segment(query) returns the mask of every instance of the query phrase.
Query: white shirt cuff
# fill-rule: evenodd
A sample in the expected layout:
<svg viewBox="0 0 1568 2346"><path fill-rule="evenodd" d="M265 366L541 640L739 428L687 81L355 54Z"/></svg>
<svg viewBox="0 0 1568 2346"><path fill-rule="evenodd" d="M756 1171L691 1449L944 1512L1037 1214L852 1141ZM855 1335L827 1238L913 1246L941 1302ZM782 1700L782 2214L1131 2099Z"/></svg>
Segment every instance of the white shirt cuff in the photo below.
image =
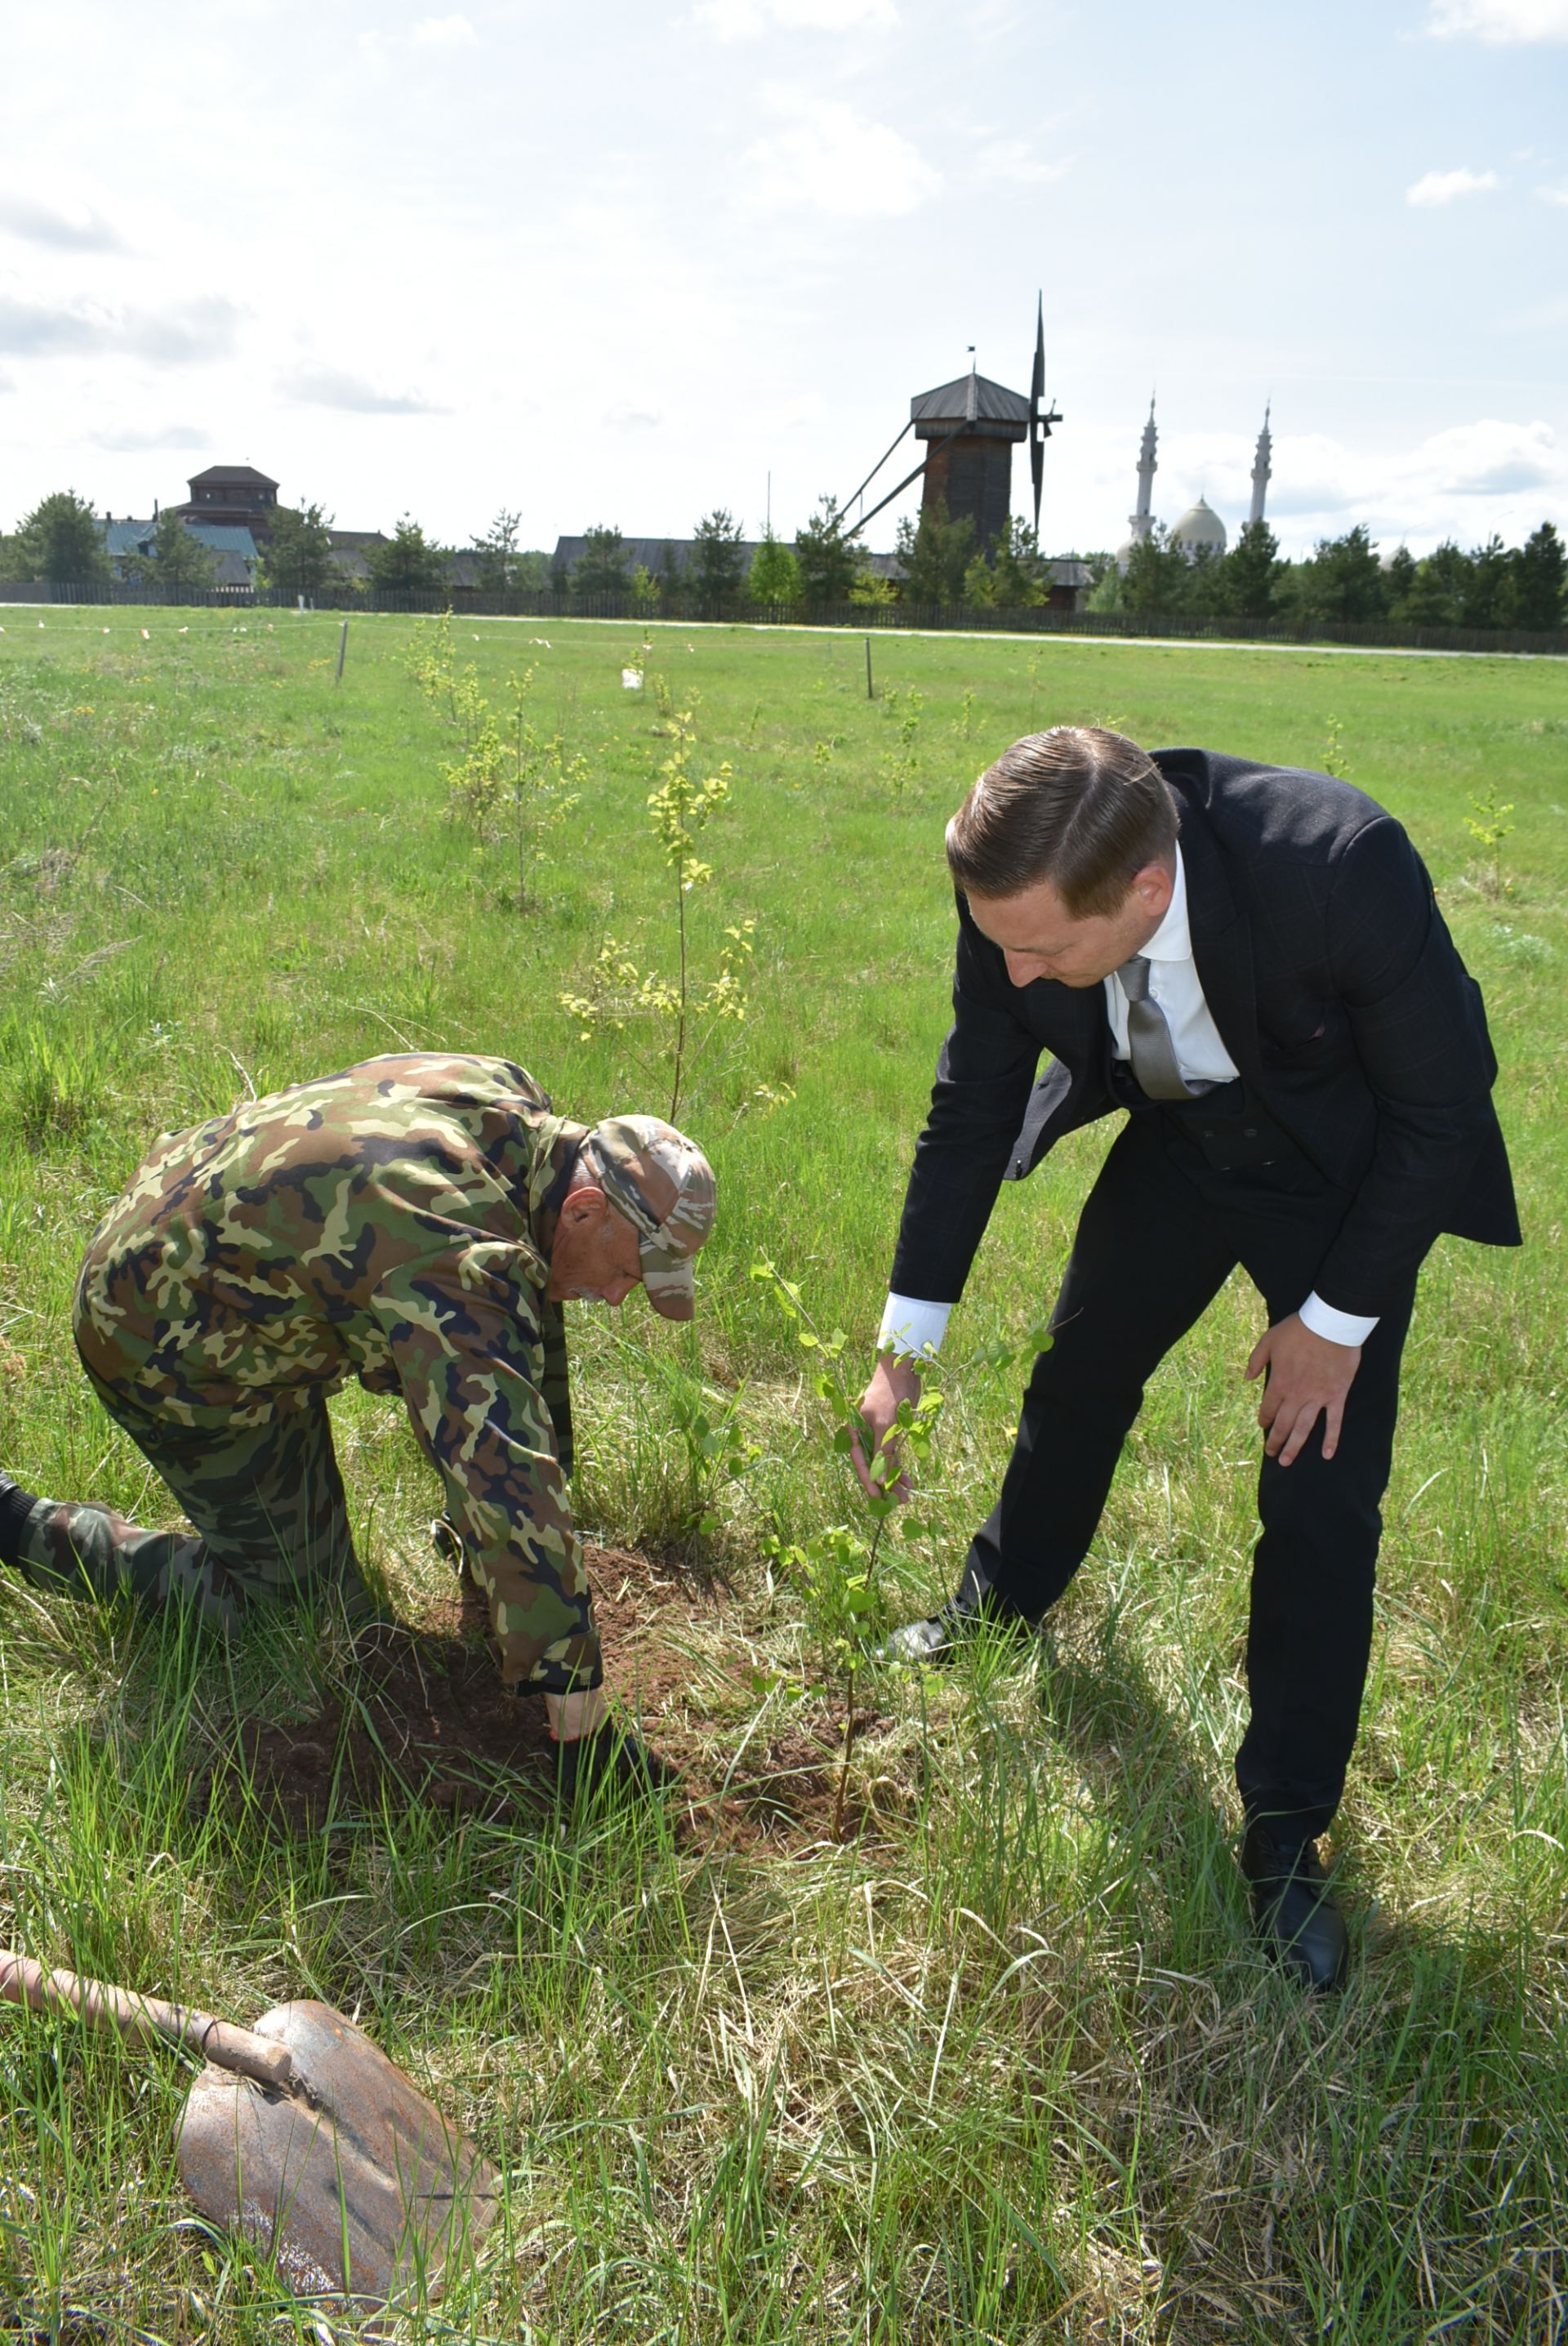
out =
<svg viewBox="0 0 1568 2346"><path fill-rule="evenodd" d="M1301 1306L1298 1316L1310 1331L1328 1341L1349 1347L1359 1347L1378 1326L1378 1316L1353 1315L1329 1306L1313 1291Z"/></svg>
<svg viewBox="0 0 1568 2346"><path fill-rule="evenodd" d="M934 1355L941 1348L952 1306L948 1303L911 1299L890 1293L883 1313L875 1348L880 1352L891 1351L900 1356Z"/></svg>

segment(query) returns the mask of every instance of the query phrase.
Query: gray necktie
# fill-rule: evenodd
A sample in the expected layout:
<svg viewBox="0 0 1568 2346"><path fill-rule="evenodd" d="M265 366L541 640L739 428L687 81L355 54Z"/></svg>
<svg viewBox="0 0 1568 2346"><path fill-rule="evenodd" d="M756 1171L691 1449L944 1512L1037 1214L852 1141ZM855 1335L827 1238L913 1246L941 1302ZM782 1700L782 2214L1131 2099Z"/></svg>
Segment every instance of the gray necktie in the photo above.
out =
<svg viewBox="0 0 1568 2346"><path fill-rule="evenodd" d="M1182 1076L1169 1027L1159 1004L1148 998L1150 961L1145 956L1135 955L1115 972L1128 1001L1128 1041L1133 1075L1143 1091L1154 1100L1177 1100L1196 1097L1211 1087L1207 1083L1190 1086Z"/></svg>

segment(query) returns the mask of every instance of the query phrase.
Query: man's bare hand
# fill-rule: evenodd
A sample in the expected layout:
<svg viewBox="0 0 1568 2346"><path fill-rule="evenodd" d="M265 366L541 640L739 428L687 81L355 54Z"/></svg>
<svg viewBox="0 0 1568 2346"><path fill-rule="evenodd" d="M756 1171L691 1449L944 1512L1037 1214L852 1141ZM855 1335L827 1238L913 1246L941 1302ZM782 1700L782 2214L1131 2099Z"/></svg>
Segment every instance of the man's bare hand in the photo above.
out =
<svg viewBox="0 0 1568 2346"><path fill-rule="evenodd" d="M919 1403L921 1389L920 1373L911 1360L885 1353L878 1357L875 1372L860 1402L860 1413L869 1432L871 1454L869 1458L858 1434L850 1452L856 1474L868 1497L880 1498L889 1491L901 1499L908 1497L908 1479L901 1474L881 1486L873 1481L870 1466L893 1424L901 1403L907 1401L913 1406ZM891 1445L885 1454L890 1468L896 1458L896 1446Z"/></svg>
<svg viewBox="0 0 1568 2346"><path fill-rule="evenodd" d="M1320 1413L1326 1420L1321 1452L1326 1462L1335 1455L1341 1429L1346 1398L1360 1364L1361 1348L1339 1344L1314 1334L1294 1312L1269 1329L1253 1351L1245 1373L1249 1382L1268 1371L1268 1382L1258 1409L1258 1423L1266 1433L1266 1453L1285 1466L1291 1464L1308 1439Z"/></svg>

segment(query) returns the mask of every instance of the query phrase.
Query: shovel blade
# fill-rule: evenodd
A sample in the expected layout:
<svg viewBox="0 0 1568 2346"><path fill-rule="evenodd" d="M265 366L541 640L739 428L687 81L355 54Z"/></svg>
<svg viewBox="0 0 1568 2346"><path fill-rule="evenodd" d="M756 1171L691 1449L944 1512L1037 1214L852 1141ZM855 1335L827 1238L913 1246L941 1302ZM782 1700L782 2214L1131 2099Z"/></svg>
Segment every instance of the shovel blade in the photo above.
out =
<svg viewBox="0 0 1568 2346"><path fill-rule="evenodd" d="M280 2093L209 2065L188 2097L176 2151L181 2178L193 2201L209 2218L247 2237L272 2257L281 2277L298 2296L334 2296L367 2307L437 2294L447 2266L481 2239L498 2211L497 2178L483 2156L352 2023L328 2004L304 2000L275 2008L255 2024L255 2033L288 2045L301 2092Z"/></svg>

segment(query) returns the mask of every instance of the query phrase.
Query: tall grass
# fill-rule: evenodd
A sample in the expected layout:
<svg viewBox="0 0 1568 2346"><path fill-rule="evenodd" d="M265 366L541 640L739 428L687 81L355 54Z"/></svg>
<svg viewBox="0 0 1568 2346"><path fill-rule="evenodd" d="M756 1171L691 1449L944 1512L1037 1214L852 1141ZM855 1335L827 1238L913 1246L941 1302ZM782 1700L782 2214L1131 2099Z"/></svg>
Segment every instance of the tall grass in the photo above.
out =
<svg viewBox="0 0 1568 2346"><path fill-rule="evenodd" d="M545 1803L498 1821L341 1789L316 1834L290 1835L245 1775L240 1728L356 1698L361 1667L331 1622L263 1620L232 1639L0 1587L0 1938L246 2020L288 1994L321 1994L358 2015L504 2167L506 2211L494 2242L410 2335L540 2341L1543 2341L1568 2336L1568 2091L1562 2055L1568 1789L1564 1733L1564 1321L1553 1248L1564 1207L1563 747L1568 675L1560 666L898 639L879 654L899 704L869 703L849 638L657 629L651 667L701 699L700 740L737 770L711 910L759 923L752 1017L688 1113L722 1184L695 1332L585 1311L574 1338L584 1515L604 1540L688 1550L724 1595L669 1622L688 1680L662 1722L693 1778L738 1788L763 1753L832 1719L809 1600L762 1554L850 1511L789 1334L746 1274L764 1252L868 1346L947 1001L952 923L940 825L983 758L1032 724L1079 719L1308 764L1337 753L1414 831L1491 1007L1531 1248L1515 1259L1444 1244L1429 1265L1411 1341L1365 1729L1335 1843L1358 1943L1353 1984L1335 2003L1303 2004L1255 1951L1230 1854L1257 1436L1240 1369L1258 1327L1256 1300L1237 1282L1153 1382L1092 1558L1025 1665L998 1645L942 1683L889 1682L851 1763L856 1840L835 1847L812 1820L738 1839L708 1804L604 1812L565 1833ZM382 1049L451 1047L517 1056L582 1117L641 1107L616 1056L559 1008L606 929L634 935L660 919L664 876L645 830L658 714L619 683L639 631L554 622L527 651L540 719L591 774L525 914L504 872L444 812L447 740L403 672L406 623L358 621L341 688L333 620L58 613L0 647L0 1461L29 1486L168 1521L168 1500L87 1395L69 1345L70 1288L86 1235L157 1133ZM249 2258L196 2225L174 2178L181 2062L9 2010L0 2014L0 2329L42 2339L269 2340L325 2335ZM1053 1288L1107 1131L1078 1136L1000 1205L952 1335L929 1543L899 1561L890 1610L939 1596L1003 1464L1017 1396L984 1347L1023 1335ZM355 1392L334 1405L355 1522L372 1569L407 1618L435 1619L446 1595L423 1538L435 1492L395 1406ZM729 1395L757 1460L735 1484L702 1485L689 1429ZM1465 816L1487 791L1514 807L1499 874L1478 869ZM512 627L464 646L494 691L521 656Z"/></svg>

